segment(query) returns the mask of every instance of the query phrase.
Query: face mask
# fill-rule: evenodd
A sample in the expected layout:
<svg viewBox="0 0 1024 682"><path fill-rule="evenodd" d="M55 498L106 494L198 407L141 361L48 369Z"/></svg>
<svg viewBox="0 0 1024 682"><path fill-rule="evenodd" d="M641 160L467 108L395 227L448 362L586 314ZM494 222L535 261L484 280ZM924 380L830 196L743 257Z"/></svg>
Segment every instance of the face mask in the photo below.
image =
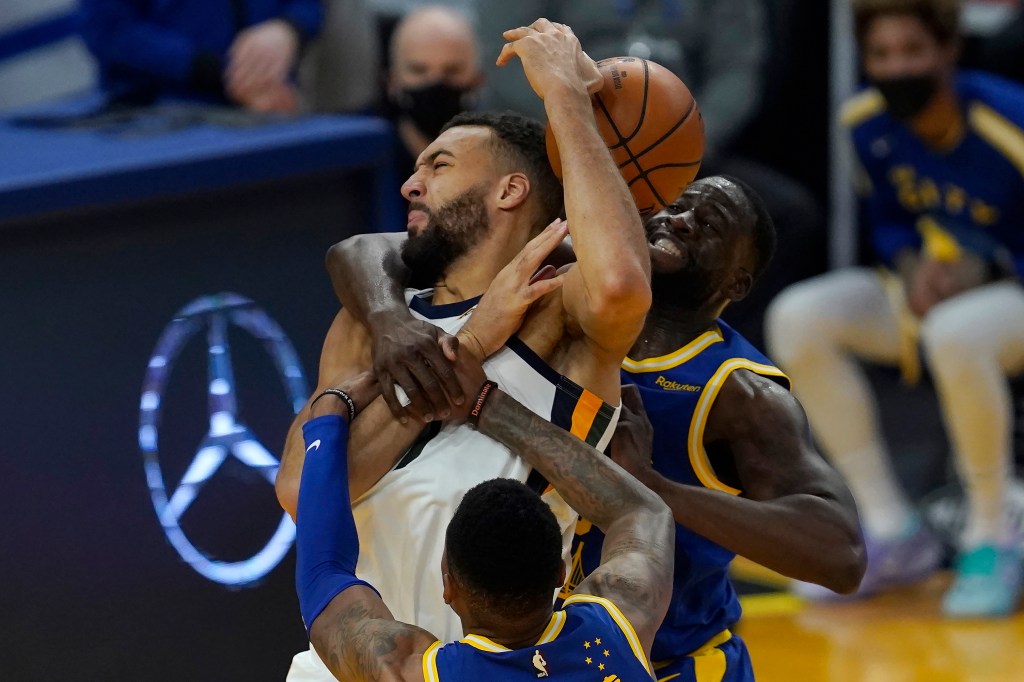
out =
<svg viewBox="0 0 1024 682"><path fill-rule="evenodd" d="M937 78L931 74L905 76L895 78L874 80L873 84L879 90L886 102L888 110L892 115L901 120L909 120L921 112L934 96L938 88Z"/></svg>
<svg viewBox="0 0 1024 682"><path fill-rule="evenodd" d="M472 107L474 99L470 90L451 86L440 81L426 86L399 91L392 99L392 103L399 114L408 117L423 134L432 139L438 135L445 123L457 114Z"/></svg>

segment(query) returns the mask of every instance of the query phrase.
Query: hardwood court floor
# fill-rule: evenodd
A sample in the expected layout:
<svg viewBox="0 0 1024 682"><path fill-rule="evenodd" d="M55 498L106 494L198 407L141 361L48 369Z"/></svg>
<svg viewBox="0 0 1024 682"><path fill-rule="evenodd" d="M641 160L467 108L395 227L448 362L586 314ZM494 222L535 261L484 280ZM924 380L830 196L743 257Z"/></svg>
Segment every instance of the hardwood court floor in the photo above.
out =
<svg viewBox="0 0 1024 682"><path fill-rule="evenodd" d="M941 617L940 601L950 578L945 572L911 587L857 602L837 604L809 604L787 594L752 595L744 598L744 617L737 630L749 645L757 682L1024 682L1024 611L1019 610L1012 618L987 621L956 621Z"/></svg>

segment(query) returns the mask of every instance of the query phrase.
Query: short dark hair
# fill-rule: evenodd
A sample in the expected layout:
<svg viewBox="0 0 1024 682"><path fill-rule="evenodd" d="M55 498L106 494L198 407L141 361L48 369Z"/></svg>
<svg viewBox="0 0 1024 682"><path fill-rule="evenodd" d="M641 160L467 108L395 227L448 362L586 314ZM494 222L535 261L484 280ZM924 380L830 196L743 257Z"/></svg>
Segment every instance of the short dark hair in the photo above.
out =
<svg viewBox="0 0 1024 682"><path fill-rule="evenodd" d="M510 169L523 170L531 182L531 190L539 200L533 227L538 232L561 214L563 205L562 187L551 166L547 155L544 124L536 120L512 111L488 111L480 112L468 111L457 114L446 123L441 132L457 126L480 126L490 128L493 134L497 152L507 163Z"/></svg>
<svg viewBox="0 0 1024 682"><path fill-rule="evenodd" d="M472 600L490 612L513 618L552 602L562 563L562 535L553 512L537 493L519 481L498 478L479 484L466 493L446 531L447 569L470 594Z"/></svg>
<svg viewBox="0 0 1024 682"><path fill-rule="evenodd" d="M762 197L747 183L733 176L723 175L722 177L738 187L746 197L754 210L756 217L754 228L754 234L755 260L753 278L755 282L760 278L769 265L775 253L777 246L777 235L773 220Z"/></svg>
<svg viewBox="0 0 1024 682"><path fill-rule="evenodd" d="M874 21L881 16L902 15L916 17L940 44L947 45L957 40L959 33L959 20L961 8L961 0L853 0L853 9L855 33L858 45L863 48L866 35Z"/></svg>

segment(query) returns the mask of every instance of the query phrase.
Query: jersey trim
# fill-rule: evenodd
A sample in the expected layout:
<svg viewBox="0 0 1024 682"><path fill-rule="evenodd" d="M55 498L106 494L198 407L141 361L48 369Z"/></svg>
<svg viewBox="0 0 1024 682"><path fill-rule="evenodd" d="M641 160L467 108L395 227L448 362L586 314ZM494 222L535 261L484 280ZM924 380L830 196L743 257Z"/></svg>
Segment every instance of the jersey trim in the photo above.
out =
<svg viewBox="0 0 1024 682"><path fill-rule="evenodd" d="M604 607L624 634L634 654L643 665L649 674L653 674L650 664L633 626L617 606L608 599L588 594L575 594L564 600L563 609L573 603L582 602L595 603Z"/></svg>
<svg viewBox="0 0 1024 682"><path fill-rule="evenodd" d="M431 303L433 291L428 289L427 292L420 293L413 295L409 303L409 308L415 312L429 319L442 319L452 317L459 317L475 307L479 303L481 296L447 304L435 305ZM431 299L426 298L429 294Z"/></svg>
<svg viewBox="0 0 1024 682"><path fill-rule="evenodd" d="M673 368L691 359L711 345L725 340L718 329L702 334L681 348L666 355L637 361L626 357L622 363L622 369L632 373L662 371Z"/></svg>
<svg viewBox="0 0 1024 682"><path fill-rule="evenodd" d="M437 667L437 656L442 644L439 640L434 643L423 653L422 662L422 671L425 682L439 682L439 673Z"/></svg>
<svg viewBox="0 0 1024 682"><path fill-rule="evenodd" d="M687 655L690 656L695 656L718 647L727 642L732 638L732 634L730 630L726 629L716 635L703 644L696 650Z"/></svg>
<svg viewBox="0 0 1024 682"><path fill-rule="evenodd" d="M748 369L759 375L775 376L789 379L782 371L775 367L759 363L743 358L733 358L723 363L716 371L706 385L699 399L690 424L687 447L692 468L700 481L705 487L735 495L741 494L741 490L729 486L718 479L712 467L704 445L704 432L711 409L720 390L731 373L738 369Z"/></svg>
<svg viewBox="0 0 1024 682"><path fill-rule="evenodd" d="M852 128L878 115L886 110L885 100L879 91L873 87L854 96L842 105L839 116L840 123L847 127Z"/></svg>
<svg viewBox="0 0 1024 682"><path fill-rule="evenodd" d="M510 652L512 650L494 642L488 638L480 635L468 635L459 641L476 649L487 652L495 653Z"/></svg>
<svg viewBox="0 0 1024 682"><path fill-rule="evenodd" d="M693 659L696 682L719 682L724 678L727 668L727 661L725 652L719 647L730 640L732 636L728 629L717 635L688 656Z"/></svg>
<svg viewBox="0 0 1024 682"><path fill-rule="evenodd" d="M471 634L464 637L460 642L479 650L491 653L498 653L511 652L514 651L482 635ZM561 631L566 621L566 615L564 611L560 610L553 612L549 623L534 646L538 646L549 643L555 639Z"/></svg>
<svg viewBox="0 0 1024 682"><path fill-rule="evenodd" d="M507 340L505 345L542 376L556 386L555 397L551 412L550 422L568 431L591 446L599 447L610 422L615 416L618 408L606 403L599 397L570 379L558 373L520 339L514 336Z"/></svg>
<svg viewBox="0 0 1024 682"><path fill-rule="evenodd" d="M559 373L555 370L517 336L512 336L504 344L542 376L553 384L557 384L562 377Z"/></svg>
<svg viewBox="0 0 1024 682"><path fill-rule="evenodd" d="M608 423L607 415L601 420L600 429L594 429L595 423L605 403L597 396L589 391L584 389L578 399L572 415L572 421L570 433L592 446L596 446L598 440Z"/></svg>
<svg viewBox="0 0 1024 682"><path fill-rule="evenodd" d="M677 663L684 658L693 658L696 675L696 682L702 682L706 680L713 682L721 682L726 671L726 662L724 654L719 647L729 641L732 637L731 631L727 629L720 632L696 649L682 657L662 660L652 662L653 670L657 672ZM679 677L678 673L667 677L659 678L657 682L665 682Z"/></svg>
<svg viewBox="0 0 1024 682"><path fill-rule="evenodd" d="M1019 127L996 111L981 102L973 102L969 110L968 117L970 126L981 137L1000 153L1024 175L1024 131Z"/></svg>
<svg viewBox="0 0 1024 682"><path fill-rule="evenodd" d="M566 613L562 610L554 612L550 623L536 644L540 645L549 643L555 640L560 633L564 626L566 621Z"/></svg>

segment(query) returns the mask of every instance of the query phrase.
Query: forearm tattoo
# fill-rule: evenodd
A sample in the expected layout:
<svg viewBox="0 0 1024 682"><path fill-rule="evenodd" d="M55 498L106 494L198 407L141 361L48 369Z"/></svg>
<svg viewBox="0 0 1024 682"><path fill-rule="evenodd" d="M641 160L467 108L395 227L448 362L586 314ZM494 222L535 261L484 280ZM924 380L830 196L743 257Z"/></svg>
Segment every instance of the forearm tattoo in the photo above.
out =
<svg viewBox="0 0 1024 682"><path fill-rule="evenodd" d="M480 423L480 431L504 444L543 474L569 504L585 517L602 527L615 519L635 509L643 501L627 477L594 448L560 428L542 419L510 397L498 392L483 412Z"/></svg>
<svg viewBox="0 0 1024 682"><path fill-rule="evenodd" d="M314 629L312 640L315 648L332 672L341 679L365 680L374 681L383 679L410 654L418 636L422 634L427 641L432 637L420 628L394 620L382 613L383 605L375 600L371 601L360 601L347 605L336 613L323 629Z"/></svg>

